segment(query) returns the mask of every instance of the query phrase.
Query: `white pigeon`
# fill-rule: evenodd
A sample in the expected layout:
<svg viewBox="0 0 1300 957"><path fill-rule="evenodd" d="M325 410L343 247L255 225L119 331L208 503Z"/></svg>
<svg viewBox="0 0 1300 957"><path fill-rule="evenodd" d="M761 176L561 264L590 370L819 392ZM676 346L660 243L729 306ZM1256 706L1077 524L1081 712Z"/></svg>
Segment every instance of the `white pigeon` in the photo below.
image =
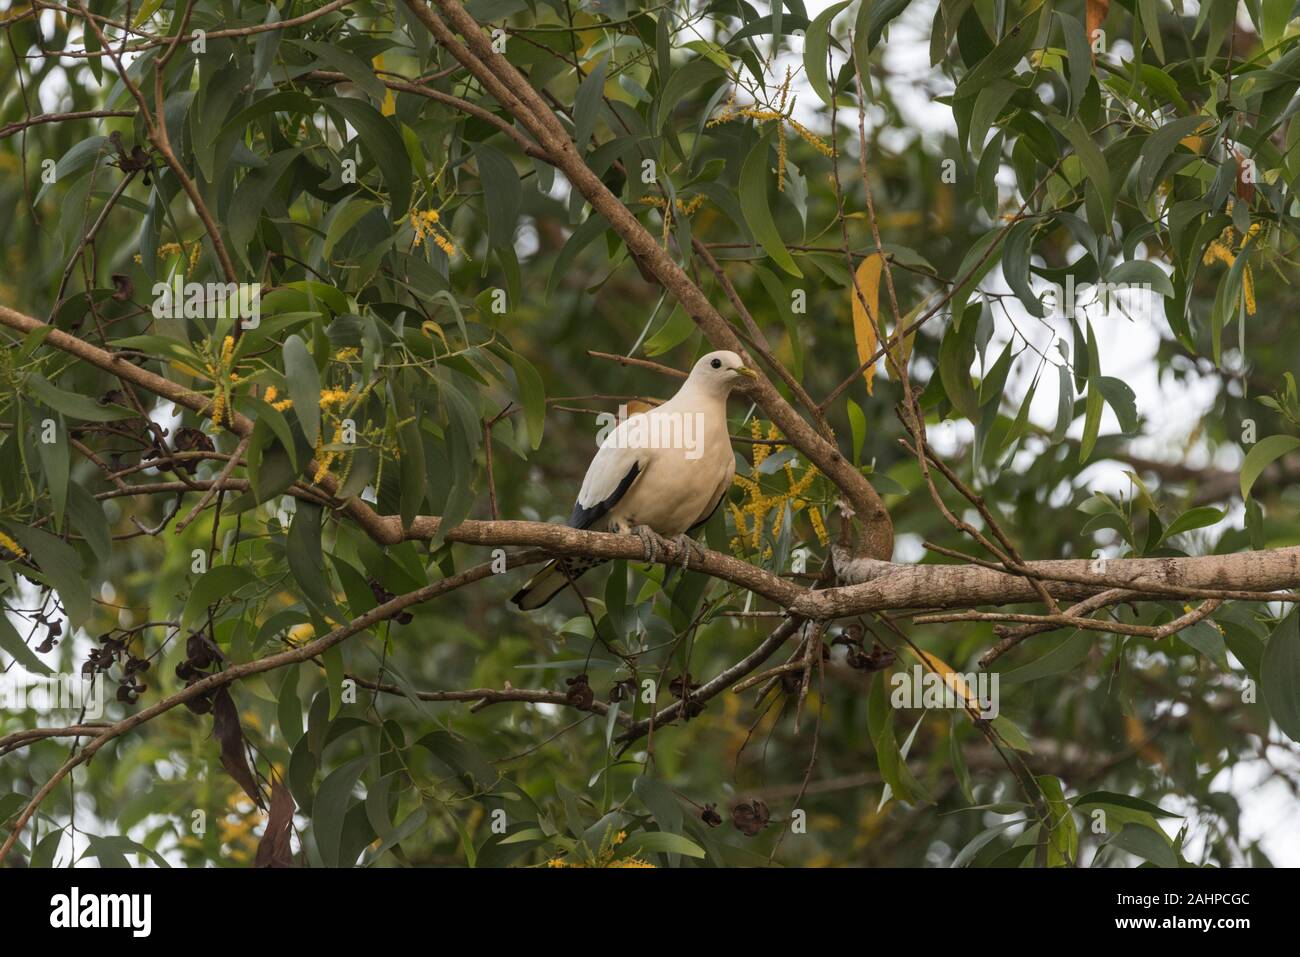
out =
<svg viewBox="0 0 1300 957"><path fill-rule="evenodd" d="M735 460L727 424L726 401L733 387L742 379L756 376L733 351L715 351L700 358L675 396L658 407L627 417L604 438L588 469L568 525L572 527L637 535L644 544L646 561L653 561L660 545L672 538L686 568L691 550L703 551L687 533L705 523L726 497L735 473ZM581 557L552 560L510 599L523 611L543 606L577 577L603 563L602 559Z"/></svg>

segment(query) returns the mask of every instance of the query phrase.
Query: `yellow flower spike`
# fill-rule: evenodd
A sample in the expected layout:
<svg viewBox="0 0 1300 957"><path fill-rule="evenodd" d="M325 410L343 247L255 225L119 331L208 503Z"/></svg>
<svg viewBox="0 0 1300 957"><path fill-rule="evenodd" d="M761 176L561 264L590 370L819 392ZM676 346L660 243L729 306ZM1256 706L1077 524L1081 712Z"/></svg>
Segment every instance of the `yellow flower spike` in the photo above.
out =
<svg viewBox="0 0 1300 957"><path fill-rule="evenodd" d="M787 144L784 136L778 136L777 141L778 162L777 169L777 180L778 192L784 192L785 175L787 156Z"/></svg>
<svg viewBox="0 0 1300 957"><path fill-rule="evenodd" d="M225 410L225 393L219 384L214 393L212 408L211 419L215 428L220 431Z"/></svg>
<svg viewBox="0 0 1300 957"><path fill-rule="evenodd" d="M1256 304L1254 284L1252 270L1248 264L1243 271L1243 291L1245 302L1245 306L1247 314L1252 316L1256 314Z"/></svg>
<svg viewBox="0 0 1300 957"><path fill-rule="evenodd" d="M829 542L829 535L826 529L823 518L817 506L811 506L808 510L808 516L819 542L822 546L826 546Z"/></svg>
<svg viewBox="0 0 1300 957"><path fill-rule="evenodd" d="M743 534L745 530L745 514L739 506L732 502L728 502L728 508L731 513L738 532Z"/></svg>
<svg viewBox="0 0 1300 957"><path fill-rule="evenodd" d="M820 153L828 158L834 158L834 150L822 138L792 118L786 120L798 136Z"/></svg>
<svg viewBox="0 0 1300 957"><path fill-rule="evenodd" d="M751 422L751 436L755 443L753 447L753 465L756 470L761 465L768 455L770 451L770 447L762 441L763 437L761 423L756 417Z"/></svg>
<svg viewBox="0 0 1300 957"><path fill-rule="evenodd" d="M0 546L12 553L14 557L20 559L25 557L27 553L15 540L0 530Z"/></svg>
<svg viewBox="0 0 1300 957"><path fill-rule="evenodd" d="M278 391L275 385L269 385L266 389L263 395L264 401L269 404L274 404Z"/></svg>

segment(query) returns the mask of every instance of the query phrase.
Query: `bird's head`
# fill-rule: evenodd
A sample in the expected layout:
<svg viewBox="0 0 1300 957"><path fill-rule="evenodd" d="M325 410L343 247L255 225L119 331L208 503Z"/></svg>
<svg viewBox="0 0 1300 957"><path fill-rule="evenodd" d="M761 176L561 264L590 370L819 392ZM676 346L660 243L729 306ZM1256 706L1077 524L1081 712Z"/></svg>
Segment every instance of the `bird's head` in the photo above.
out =
<svg viewBox="0 0 1300 957"><path fill-rule="evenodd" d="M699 359L694 366L688 379L688 383L725 393L746 379L753 379L757 376L754 370L746 366L738 355L732 351L721 350L707 354Z"/></svg>

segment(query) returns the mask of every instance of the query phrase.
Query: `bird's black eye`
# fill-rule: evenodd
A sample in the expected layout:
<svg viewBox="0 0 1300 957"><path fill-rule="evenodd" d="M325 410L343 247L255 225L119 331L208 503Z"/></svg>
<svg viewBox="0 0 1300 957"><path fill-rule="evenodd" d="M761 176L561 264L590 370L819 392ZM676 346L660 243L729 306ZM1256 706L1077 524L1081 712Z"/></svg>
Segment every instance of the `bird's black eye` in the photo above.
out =
<svg viewBox="0 0 1300 957"><path fill-rule="evenodd" d="M721 368L722 364L721 360L717 358L714 358L711 363L712 368L717 369Z"/></svg>

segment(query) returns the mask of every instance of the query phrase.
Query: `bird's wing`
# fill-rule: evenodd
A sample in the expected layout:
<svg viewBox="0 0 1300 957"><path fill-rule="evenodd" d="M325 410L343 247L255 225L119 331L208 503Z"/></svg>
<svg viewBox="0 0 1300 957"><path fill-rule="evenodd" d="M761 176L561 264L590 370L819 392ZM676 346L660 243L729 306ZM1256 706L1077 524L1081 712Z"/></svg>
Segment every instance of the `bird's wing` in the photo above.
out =
<svg viewBox="0 0 1300 957"><path fill-rule="evenodd" d="M648 464L645 449L628 448L607 439L598 450L589 466L568 524L574 528L587 529L608 513L646 471Z"/></svg>

